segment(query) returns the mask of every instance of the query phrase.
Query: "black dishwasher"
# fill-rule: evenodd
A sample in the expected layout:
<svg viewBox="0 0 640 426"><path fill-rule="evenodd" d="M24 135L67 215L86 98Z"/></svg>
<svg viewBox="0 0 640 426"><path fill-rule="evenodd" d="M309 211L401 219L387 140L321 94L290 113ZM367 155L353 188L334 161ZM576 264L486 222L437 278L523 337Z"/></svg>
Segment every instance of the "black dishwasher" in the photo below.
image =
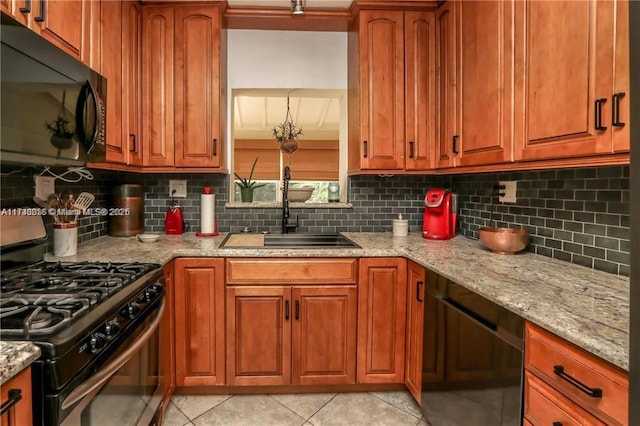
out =
<svg viewBox="0 0 640 426"><path fill-rule="evenodd" d="M524 332L524 321L521 317L454 282L427 270L425 300L422 394L422 410L432 426L494 426L522 424L522 392Z"/></svg>

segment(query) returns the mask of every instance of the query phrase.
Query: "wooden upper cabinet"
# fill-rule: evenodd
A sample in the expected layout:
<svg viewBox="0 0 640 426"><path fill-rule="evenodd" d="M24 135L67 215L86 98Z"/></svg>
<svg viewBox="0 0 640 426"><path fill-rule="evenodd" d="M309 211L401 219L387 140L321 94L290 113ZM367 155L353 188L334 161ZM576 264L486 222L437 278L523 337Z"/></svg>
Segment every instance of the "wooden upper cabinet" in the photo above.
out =
<svg viewBox="0 0 640 426"><path fill-rule="evenodd" d="M358 383L404 383L406 308L407 285L407 260L399 258L362 258L360 262L360 276L358 302L358 320L357 377Z"/></svg>
<svg viewBox="0 0 640 426"><path fill-rule="evenodd" d="M423 366L424 315L425 313L425 287L426 272L424 268L414 262L408 261L407 285L408 289L407 298L406 348L405 369L405 384L418 404L421 405L421 397Z"/></svg>
<svg viewBox="0 0 640 426"><path fill-rule="evenodd" d="M406 144L405 149L405 170L424 170L433 169L435 165L434 155L436 111L435 96L436 31L435 16L433 11L413 11L404 13L405 41L405 133Z"/></svg>
<svg viewBox="0 0 640 426"><path fill-rule="evenodd" d="M359 141L355 146L359 151L359 163L352 166L364 169L404 169L404 15L402 11L361 11L357 18L359 27L358 34L360 106Z"/></svg>
<svg viewBox="0 0 640 426"><path fill-rule="evenodd" d="M127 152L127 164L141 166L143 162L141 111L140 101L141 97L141 62L140 58L141 28L141 9L139 3L135 0L125 0L123 4L123 14L122 18L123 34L122 58L123 64L123 99L122 122L122 135L124 148Z"/></svg>
<svg viewBox="0 0 640 426"><path fill-rule="evenodd" d="M438 113L435 148L435 160L437 168L445 168L454 166L456 157L453 151L453 144L454 138L459 139L456 128L456 81L457 77L456 66L455 22L450 0L439 7L436 13L436 44L437 48L436 59L436 85L437 89L436 102Z"/></svg>
<svg viewBox="0 0 640 426"><path fill-rule="evenodd" d="M221 78L225 77L221 73L221 29L222 13L219 7L176 7L175 26L175 150L175 166L180 167L221 167L221 122L224 118L221 115Z"/></svg>
<svg viewBox="0 0 640 426"><path fill-rule="evenodd" d="M435 138L435 16L434 11L361 10L352 25L349 35L349 172L423 170L433 168L433 145Z"/></svg>
<svg viewBox="0 0 640 426"><path fill-rule="evenodd" d="M173 70L174 58L174 8L166 6L144 6L142 10L142 100L143 166L174 166L174 94L173 90L174 78Z"/></svg>
<svg viewBox="0 0 640 426"><path fill-rule="evenodd" d="M40 28L40 34L58 46L77 58L81 58L81 53L83 38L83 19L84 9L89 6L89 2L80 0L50 0L46 1L37 2L40 15L34 18Z"/></svg>
<svg viewBox="0 0 640 426"><path fill-rule="evenodd" d="M224 371L225 367L224 310L224 260L208 258L179 258L175 260L174 273L176 376L176 386L197 386L220 385L225 383Z"/></svg>
<svg viewBox="0 0 640 426"><path fill-rule="evenodd" d="M123 137L122 131L123 109L123 66L122 53L124 44L122 19L123 3L119 1L101 1L100 10L102 25L100 49L101 55L100 72L107 80L107 94L108 100L106 114L107 131L106 150L106 161L114 163L125 163L127 154L125 145L126 141Z"/></svg>
<svg viewBox="0 0 640 426"><path fill-rule="evenodd" d="M512 32L513 24L512 15L513 1L488 1L455 1L452 5L455 12L455 18L457 58L457 108L459 113L457 117L458 138L452 145L452 153L457 156L457 165L462 166L484 165L512 161L512 70L513 47Z"/></svg>
<svg viewBox="0 0 640 426"><path fill-rule="evenodd" d="M529 160L584 156L628 150L628 125L623 127L616 122L628 120L628 28L627 1L592 1L516 2L516 21L515 100L516 122L515 136L518 141L515 151L516 159ZM614 94L624 92L624 97Z"/></svg>

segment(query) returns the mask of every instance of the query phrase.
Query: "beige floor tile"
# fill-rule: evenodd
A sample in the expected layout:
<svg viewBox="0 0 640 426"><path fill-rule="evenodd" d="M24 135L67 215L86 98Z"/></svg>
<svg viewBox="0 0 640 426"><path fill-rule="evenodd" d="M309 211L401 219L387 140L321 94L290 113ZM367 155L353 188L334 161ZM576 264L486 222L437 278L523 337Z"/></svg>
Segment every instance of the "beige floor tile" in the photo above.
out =
<svg viewBox="0 0 640 426"><path fill-rule="evenodd" d="M406 412L415 416L418 418L422 418L422 413L419 406L415 401L410 393L403 391L389 391L387 392L371 392L371 394L391 404L396 407L401 409Z"/></svg>
<svg viewBox="0 0 640 426"><path fill-rule="evenodd" d="M309 419L314 414L336 395L335 393L314 393L310 394L272 394L271 397L305 419Z"/></svg>
<svg viewBox="0 0 640 426"><path fill-rule="evenodd" d="M283 406L268 395L243 395L241 396L235 396L225 401L194 420L194 425L209 426L219 425L230 426L300 426L306 421L302 418Z"/></svg>
<svg viewBox="0 0 640 426"><path fill-rule="evenodd" d="M164 414L163 419L163 426L180 426L187 425L191 424L186 416L171 402L170 402Z"/></svg>
<svg viewBox="0 0 640 426"><path fill-rule="evenodd" d="M171 400L188 418L190 420L194 419L218 405L231 397L231 395L174 395Z"/></svg>
<svg viewBox="0 0 640 426"><path fill-rule="evenodd" d="M408 425L415 426L418 420L415 416L411 415L368 393L343 393L337 395L309 420L314 426L337 425L346 425L353 426L357 425L378 426L397 426Z"/></svg>

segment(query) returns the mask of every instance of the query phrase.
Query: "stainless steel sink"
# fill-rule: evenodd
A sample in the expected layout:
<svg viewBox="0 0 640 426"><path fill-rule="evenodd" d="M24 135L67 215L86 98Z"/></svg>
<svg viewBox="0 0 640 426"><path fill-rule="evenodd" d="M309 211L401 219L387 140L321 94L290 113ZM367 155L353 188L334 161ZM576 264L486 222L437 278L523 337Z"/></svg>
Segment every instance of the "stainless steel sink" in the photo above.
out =
<svg viewBox="0 0 640 426"><path fill-rule="evenodd" d="M360 246L354 242L340 234L268 234L264 235L260 234L229 234L221 244L220 248L321 248L359 248Z"/></svg>

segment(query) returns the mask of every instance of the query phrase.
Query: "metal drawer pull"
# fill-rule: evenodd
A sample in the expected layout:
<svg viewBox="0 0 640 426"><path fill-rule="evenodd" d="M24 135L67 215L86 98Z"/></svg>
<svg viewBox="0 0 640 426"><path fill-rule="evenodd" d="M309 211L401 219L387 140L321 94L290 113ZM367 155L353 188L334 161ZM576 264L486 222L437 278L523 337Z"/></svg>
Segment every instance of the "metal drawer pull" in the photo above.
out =
<svg viewBox="0 0 640 426"><path fill-rule="evenodd" d="M10 389L8 392L8 400L3 403L0 407L0 415L4 414L17 404L22 398L22 393L21 389Z"/></svg>
<svg viewBox="0 0 640 426"><path fill-rule="evenodd" d="M137 148L136 135L134 134L129 134L130 139L132 143L131 142L130 148L130 152L137 152Z"/></svg>
<svg viewBox="0 0 640 426"><path fill-rule="evenodd" d="M213 149L213 156L217 156L217 138L214 138L213 141L212 145Z"/></svg>
<svg viewBox="0 0 640 426"><path fill-rule="evenodd" d="M563 423L558 421L556 421L552 423L552 426L563 426Z"/></svg>
<svg viewBox="0 0 640 426"><path fill-rule="evenodd" d="M564 371L564 367L560 365L554 365L553 367L554 373L580 390L585 393L589 396L595 398L601 398L603 393L601 388L592 388L584 384L571 376Z"/></svg>
<svg viewBox="0 0 640 426"><path fill-rule="evenodd" d="M452 144L452 151L454 154L458 154L459 153L457 144L459 137L458 135L454 135L453 137Z"/></svg>
<svg viewBox="0 0 640 426"><path fill-rule="evenodd" d="M289 315L290 317L289 310L289 301L287 300L285 300L285 320L289 320Z"/></svg>
<svg viewBox="0 0 640 426"><path fill-rule="evenodd" d="M612 101L613 101L612 108L612 126L617 127L624 127L626 123L620 121L620 99L625 96L625 92L614 93Z"/></svg>
<svg viewBox="0 0 640 426"><path fill-rule="evenodd" d="M597 99L595 102L595 129L599 131L603 131L607 129L607 127L602 125L602 105L608 100L605 98L600 98L602 99Z"/></svg>
<svg viewBox="0 0 640 426"><path fill-rule="evenodd" d="M366 158L368 157L368 143L365 139L363 142L363 157Z"/></svg>
<svg viewBox="0 0 640 426"><path fill-rule="evenodd" d="M34 18L35 21L38 22L44 22L45 20L45 0L41 0L40 3L40 15Z"/></svg>
<svg viewBox="0 0 640 426"><path fill-rule="evenodd" d="M20 7L19 10L21 12L24 14L29 14L31 11L31 0L25 0L24 5L24 7Z"/></svg>
<svg viewBox="0 0 640 426"><path fill-rule="evenodd" d="M416 291L416 297L417 301L422 302L424 302L424 299L420 297L420 289L424 282L420 280L418 282L417 280Z"/></svg>
<svg viewBox="0 0 640 426"><path fill-rule="evenodd" d="M414 150L414 141L409 141L409 158L413 159L415 155Z"/></svg>
<svg viewBox="0 0 640 426"><path fill-rule="evenodd" d="M295 304L295 319L298 320L299 320L300 314L300 306L299 301L296 301Z"/></svg>

